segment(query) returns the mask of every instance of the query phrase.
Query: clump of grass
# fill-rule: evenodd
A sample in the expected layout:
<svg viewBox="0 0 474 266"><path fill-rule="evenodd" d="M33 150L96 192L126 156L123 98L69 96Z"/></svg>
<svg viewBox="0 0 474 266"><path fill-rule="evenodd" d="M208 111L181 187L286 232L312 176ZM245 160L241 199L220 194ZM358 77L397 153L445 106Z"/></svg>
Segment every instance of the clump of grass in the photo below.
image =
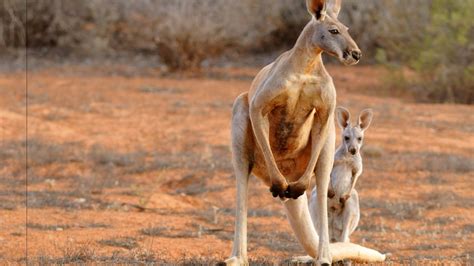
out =
<svg viewBox="0 0 474 266"><path fill-rule="evenodd" d="M379 216L397 218L395 219L405 220L405 219L409 220L418 219L422 218L426 207L416 203L412 202L400 202L385 201L378 199L372 199L368 198L361 202L361 208L373 208L377 209L374 215Z"/></svg>
<svg viewBox="0 0 474 266"><path fill-rule="evenodd" d="M467 234L473 234L474 232L474 224L467 224L463 226L463 230L461 230Z"/></svg>
<svg viewBox="0 0 474 266"><path fill-rule="evenodd" d="M202 228L198 229L200 230L196 232L189 231L185 231L173 233L174 228L166 227L161 227L150 227L143 229L140 230L140 233L144 235L151 236L163 237L172 238L190 238L199 237L202 233Z"/></svg>
<svg viewBox="0 0 474 266"><path fill-rule="evenodd" d="M127 252L123 253L114 252L111 256L106 256L96 255L92 248L87 245L83 245L79 246L68 246L62 250L62 257L52 257L48 255L41 255L37 257L28 257L28 265L62 265L66 264L81 265L103 265L101 264L110 265L156 265L154 264L163 265L167 262L158 259L152 251L140 248L133 249ZM18 262L24 264L26 260L25 257ZM170 262L166 263L169 265Z"/></svg>
<svg viewBox="0 0 474 266"><path fill-rule="evenodd" d="M92 197L85 191L76 190L70 191L57 191L43 190L41 191L28 191L28 208L34 208L55 207L63 209L90 209L94 207L100 207L104 208L110 204L98 198Z"/></svg>
<svg viewBox="0 0 474 266"><path fill-rule="evenodd" d="M112 165L120 167L125 167L130 166L134 164L138 161L142 161L146 155L144 152L128 153L127 154L117 153L105 148L102 146L97 144L92 146L88 154L88 158L90 161L100 165Z"/></svg>
<svg viewBox="0 0 474 266"><path fill-rule="evenodd" d="M143 229L140 230L140 233L144 235L151 236L162 236L166 233L165 232L169 230L169 229L170 228L161 226L159 227L150 227Z"/></svg>
<svg viewBox="0 0 474 266"><path fill-rule="evenodd" d="M10 233L10 235L18 237L21 237L25 235L23 232L16 231L18 232L14 232Z"/></svg>
<svg viewBox="0 0 474 266"><path fill-rule="evenodd" d="M384 151L382 147L370 145L365 145L362 150L363 156L369 158L379 158L383 156Z"/></svg>
<svg viewBox="0 0 474 266"><path fill-rule="evenodd" d="M160 87L148 86L144 86L139 88L139 91L145 93L158 94L162 93L175 94L179 94L184 92L184 90L180 88L170 87Z"/></svg>
<svg viewBox="0 0 474 266"><path fill-rule="evenodd" d="M429 171L438 174L443 172L458 173L468 173L474 171L474 159L460 155L444 153L422 151L418 152L392 152L388 155L384 157L384 160L374 164L374 160L367 160L367 162L373 170L381 171L385 171L387 167L396 167L397 170L402 172L425 171Z"/></svg>
<svg viewBox="0 0 474 266"><path fill-rule="evenodd" d="M17 208L17 202L15 202L1 199L3 200L0 203L0 209L6 210L10 210L10 211L18 209Z"/></svg>
<svg viewBox="0 0 474 266"><path fill-rule="evenodd" d="M28 150L28 163L30 167L42 166L54 163L59 163L80 162L84 160L84 158L78 143L68 143L58 144L47 142L37 139L29 139L27 148Z"/></svg>
<svg viewBox="0 0 474 266"><path fill-rule="evenodd" d="M427 177L428 184L429 183L433 185L437 185L444 184L448 183L447 180L443 179L443 178L436 174L433 174Z"/></svg>
<svg viewBox="0 0 474 266"><path fill-rule="evenodd" d="M248 214L249 217L285 217L285 216L282 212L277 210L259 209L249 209Z"/></svg>
<svg viewBox="0 0 474 266"><path fill-rule="evenodd" d="M438 172L442 171L446 172L465 173L474 171L474 160L470 158L449 154L431 154L431 153L426 155L428 157L425 161L426 168L434 172Z"/></svg>
<svg viewBox="0 0 474 266"><path fill-rule="evenodd" d="M413 70L414 74L410 79L404 76L401 71L391 71L389 75L394 77L396 91L403 91L409 93L417 100L423 102L445 102L469 104L474 104L474 55L471 43L474 24L469 15L474 6L474 1L466 1L432 0L427 10L429 15L426 23L417 24L417 27L410 27L407 31L414 35L408 40L404 38L405 45L394 47L399 57ZM394 24L393 28L399 31L400 27Z"/></svg>
<svg viewBox="0 0 474 266"><path fill-rule="evenodd" d="M467 207L469 208L474 207L474 202L468 198L462 196L450 190L439 190L424 194L424 199L427 203L425 205L427 208L432 209L443 207L451 207L455 206L460 207Z"/></svg>
<svg viewBox="0 0 474 266"><path fill-rule="evenodd" d="M82 225L78 226L81 228L109 228L112 226L102 223L87 223Z"/></svg>
<svg viewBox="0 0 474 266"><path fill-rule="evenodd" d="M106 239L98 241L99 244L104 245L123 248L130 250L138 247L138 243L137 243L135 238L129 237L118 237L116 238Z"/></svg>
<svg viewBox="0 0 474 266"><path fill-rule="evenodd" d="M27 228L36 229L36 230L53 231L61 231L72 227L72 225L64 224L50 225L34 223L27 223Z"/></svg>
<svg viewBox="0 0 474 266"><path fill-rule="evenodd" d="M67 246L62 250L63 254L63 257L52 261L53 263L60 264L82 263L83 263L94 260L95 254L94 250L88 245L82 245L78 247L71 246Z"/></svg>

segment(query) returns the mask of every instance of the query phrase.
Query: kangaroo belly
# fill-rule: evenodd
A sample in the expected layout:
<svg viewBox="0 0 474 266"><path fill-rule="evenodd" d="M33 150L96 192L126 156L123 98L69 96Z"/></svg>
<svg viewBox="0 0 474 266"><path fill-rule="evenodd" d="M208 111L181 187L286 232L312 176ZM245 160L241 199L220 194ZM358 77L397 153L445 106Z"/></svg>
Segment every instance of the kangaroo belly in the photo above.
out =
<svg viewBox="0 0 474 266"><path fill-rule="evenodd" d="M287 181L292 182L296 181L302 176L305 171L310 159L311 145L307 145L298 155L293 158L283 159L276 159L276 161L278 168ZM263 155L260 151L256 151L254 158L254 162L252 170L253 175L259 178L266 184L269 186L271 185L271 181L266 167L265 162Z"/></svg>
<svg viewBox="0 0 474 266"><path fill-rule="evenodd" d="M331 175L330 185L334 191L337 197L343 196L345 194L350 191L352 185L351 180L352 182L352 168L349 166L345 164L339 164L334 166L332 170Z"/></svg>
<svg viewBox="0 0 474 266"><path fill-rule="evenodd" d="M269 119L270 125L269 130L270 144L276 160L283 159L294 158L298 156L308 144L310 136L313 119L313 110L305 110L302 108L295 110L293 114L288 114L286 107L278 107L269 114Z"/></svg>
<svg viewBox="0 0 474 266"><path fill-rule="evenodd" d="M301 109L296 111L291 117L284 108L277 108L269 114L269 137L271 149L279 170L286 179L291 182L298 180L304 173L309 162L311 154L311 128L313 120L314 111ZM262 179L265 183L270 184L270 178L267 171L263 155L258 148L255 153L255 158L253 170L254 175Z"/></svg>
<svg viewBox="0 0 474 266"><path fill-rule="evenodd" d="M337 242L341 241L341 237L343 229L343 220L341 215L337 213L330 211L328 213L328 226L329 232L330 242Z"/></svg>

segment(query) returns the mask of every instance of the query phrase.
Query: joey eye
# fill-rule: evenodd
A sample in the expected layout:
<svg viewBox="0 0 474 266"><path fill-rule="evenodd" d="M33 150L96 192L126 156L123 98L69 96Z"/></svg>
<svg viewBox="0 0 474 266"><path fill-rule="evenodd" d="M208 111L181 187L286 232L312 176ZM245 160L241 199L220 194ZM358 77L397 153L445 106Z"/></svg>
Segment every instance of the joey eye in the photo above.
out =
<svg viewBox="0 0 474 266"><path fill-rule="evenodd" d="M331 29L328 31L332 34L339 34L339 30L337 29Z"/></svg>
<svg viewBox="0 0 474 266"><path fill-rule="evenodd" d="M358 137L358 140L359 142L363 140L362 139L361 137Z"/></svg>
<svg viewBox="0 0 474 266"><path fill-rule="evenodd" d="M350 139L350 137L349 136L345 136L344 139L345 141L349 141Z"/></svg>

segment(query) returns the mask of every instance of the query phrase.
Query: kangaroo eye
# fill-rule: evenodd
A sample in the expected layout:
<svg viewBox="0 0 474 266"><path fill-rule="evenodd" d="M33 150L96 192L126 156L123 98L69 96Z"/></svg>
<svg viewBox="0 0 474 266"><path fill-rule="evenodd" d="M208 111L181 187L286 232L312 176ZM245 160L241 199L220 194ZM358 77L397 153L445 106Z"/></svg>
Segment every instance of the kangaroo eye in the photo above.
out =
<svg viewBox="0 0 474 266"><path fill-rule="evenodd" d="M350 139L350 137L349 136L345 136L344 139L345 141L349 141Z"/></svg>
<svg viewBox="0 0 474 266"><path fill-rule="evenodd" d="M360 136L358 139L359 142L363 140L362 139Z"/></svg>
<svg viewBox="0 0 474 266"><path fill-rule="evenodd" d="M332 34L339 34L339 30L337 29L332 29L328 31Z"/></svg>

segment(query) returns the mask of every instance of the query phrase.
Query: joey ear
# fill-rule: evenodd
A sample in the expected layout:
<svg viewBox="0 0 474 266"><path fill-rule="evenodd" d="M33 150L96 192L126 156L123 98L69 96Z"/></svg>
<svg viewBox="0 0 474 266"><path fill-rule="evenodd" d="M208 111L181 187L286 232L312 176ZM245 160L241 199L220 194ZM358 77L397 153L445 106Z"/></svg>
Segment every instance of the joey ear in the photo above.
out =
<svg viewBox="0 0 474 266"><path fill-rule="evenodd" d="M350 123L350 113L346 108L342 107L337 107L336 110L336 114L338 125L343 129L347 127Z"/></svg>
<svg viewBox="0 0 474 266"><path fill-rule="evenodd" d="M373 117L373 113L372 109L365 109L360 113L358 121L360 127L363 131L367 129L370 125Z"/></svg>
<svg viewBox="0 0 474 266"><path fill-rule="evenodd" d="M341 9L341 4L342 0L328 0L326 6L327 4L327 13L333 17L333 18L337 18L339 13Z"/></svg>
<svg viewBox="0 0 474 266"><path fill-rule="evenodd" d="M323 20L325 15L326 9L325 0L306 0L306 2L307 8L310 14L314 16L317 20Z"/></svg>

